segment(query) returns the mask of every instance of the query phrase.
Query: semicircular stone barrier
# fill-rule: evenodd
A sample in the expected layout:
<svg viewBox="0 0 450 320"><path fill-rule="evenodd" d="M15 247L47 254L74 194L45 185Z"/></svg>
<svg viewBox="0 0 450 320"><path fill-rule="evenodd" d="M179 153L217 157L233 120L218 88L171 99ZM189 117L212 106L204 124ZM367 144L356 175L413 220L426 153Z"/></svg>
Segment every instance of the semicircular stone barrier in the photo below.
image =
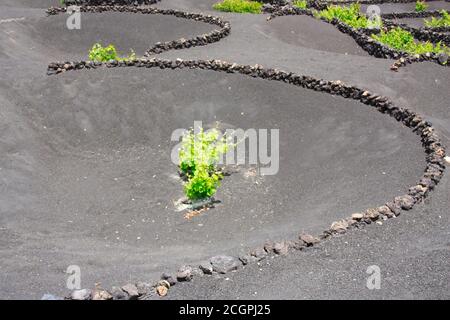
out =
<svg viewBox="0 0 450 320"><path fill-rule="evenodd" d="M131 12L114 12L112 8L98 7L93 7L92 11L104 9L107 11L97 12L81 12L81 30L69 30L66 26L67 15L62 13L54 16L29 18L25 20L12 24L5 25L8 31L1 36L4 40L1 45L4 49L5 53L14 59L18 52L26 50L28 55L37 55L41 61L44 57L48 61L63 59L72 60L87 59L89 51L96 42L104 45L113 44L122 56L128 55L131 49L139 56L145 55L150 48L157 52L167 50L172 42L181 41L187 42L193 38L199 46L207 42L203 38L207 36L219 40L222 35L213 34L219 27L213 24L202 22L202 18L206 21L215 21L216 18L197 15L191 19L189 13L175 12L153 9L142 9L144 12L158 11L154 14L144 14L132 12L133 8L123 7L123 10L131 10ZM12 36L20 33L20 37ZM224 30L229 31L227 26Z"/></svg>
<svg viewBox="0 0 450 320"><path fill-rule="evenodd" d="M1 195L3 225L9 240L3 258L5 270L18 286L28 287L33 280L58 293L62 276L56 272L76 263L82 267L84 283L100 282L107 286L131 280L155 279L164 271L176 269L181 264L198 262L218 253L238 254L267 240L296 238L299 232L317 233L327 228L331 222L390 200L394 195L403 194L420 179L426 166L436 180L440 177L425 160L420 138L394 119L364 105L359 101L312 90L275 81L256 79L239 74L231 74L202 70L161 70L155 67L179 69L181 65L194 68L220 69L221 63L142 60L137 65L154 68L110 68L99 71L68 72L55 77L49 77L40 83L24 83L17 88L22 94L10 98L22 120L22 126L4 129L1 164L6 189ZM280 152L279 171L276 175L260 177L252 174L251 168L243 166L224 180L217 197L217 207L187 221L173 203L183 196L176 165L171 162L170 153L175 144L169 140L174 129L192 127L194 120L201 120L207 126L219 121L228 128L280 129ZM425 127L413 114L399 113L370 94L359 92L353 94L400 115L399 120ZM332 91L343 90L345 96L353 95L339 83L327 84L308 78L290 78ZM39 272L39 279L23 276L24 268L16 268L24 258ZM272 71L261 71L280 81L287 75ZM258 77L259 69L248 68L248 73ZM222 69L231 71L231 63ZM245 74L247 67L237 66ZM436 144L442 157L443 148ZM70 64L67 69L79 67Z"/></svg>

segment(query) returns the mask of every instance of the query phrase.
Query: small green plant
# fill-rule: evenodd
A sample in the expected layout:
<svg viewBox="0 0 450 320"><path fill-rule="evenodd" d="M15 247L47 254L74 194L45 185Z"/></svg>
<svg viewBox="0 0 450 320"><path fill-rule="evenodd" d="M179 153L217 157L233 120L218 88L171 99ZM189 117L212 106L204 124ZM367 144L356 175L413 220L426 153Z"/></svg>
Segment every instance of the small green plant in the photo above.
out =
<svg viewBox="0 0 450 320"><path fill-rule="evenodd" d="M190 176L194 175L197 167L202 166L207 167L210 171L214 171L220 159L220 157L228 151L229 145L226 135L220 138L220 133L218 129L214 128L205 132L203 128L199 128L198 132L196 132L192 129L187 132L183 137L179 154L180 168L183 174Z"/></svg>
<svg viewBox="0 0 450 320"><path fill-rule="evenodd" d="M223 176L217 167L222 155L226 153L233 144L228 141L228 137L224 135L220 138L220 133L218 129L214 128L205 132L201 127L197 133L192 129L183 136L179 153L179 164L181 172L187 180L184 186L184 191L189 200L196 200L208 198L214 195L220 185L220 181Z"/></svg>
<svg viewBox="0 0 450 320"><path fill-rule="evenodd" d="M361 28L369 28L368 18L360 12L360 3L355 3L348 6L344 6L332 5L323 10L315 12L315 16L319 18L323 18L329 21L336 19L354 28L360 29Z"/></svg>
<svg viewBox="0 0 450 320"><path fill-rule="evenodd" d="M105 47L98 43L95 43L89 52L89 58L91 61L102 62L107 62L111 60L126 61L137 59L135 53L132 49L130 53L127 57L120 57L117 52L116 48L111 44Z"/></svg>
<svg viewBox="0 0 450 320"><path fill-rule="evenodd" d="M227 12L244 13L250 13L257 14L261 13L262 3L256 1L242 0L224 0L221 2L215 3L212 7L216 10Z"/></svg>
<svg viewBox="0 0 450 320"><path fill-rule="evenodd" d="M199 167L195 172L193 176L189 178L187 182L184 186L184 192L188 199L193 200L200 200L212 197L216 193L217 189L220 185L220 180L222 179L222 175L215 173L210 173L207 169L203 167Z"/></svg>
<svg viewBox="0 0 450 320"><path fill-rule="evenodd" d="M293 2L293 6L294 6L301 9L306 9L307 7L307 0L296 0Z"/></svg>
<svg viewBox="0 0 450 320"><path fill-rule="evenodd" d="M424 19L424 23L426 27L436 28L437 27L450 27L450 15L447 10L443 10L441 11L440 12L441 16L440 18L432 17L431 20L428 20Z"/></svg>
<svg viewBox="0 0 450 320"><path fill-rule="evenodd" d="M411 33L398 27L392 29L388 31L382 31L378 34L375 34L371 36L374 39L396 50L397 50L412 54L418 54L433 53L442 54L440 53L450 54L450 49L444 45L439 42L435 44L428 41L426 42L422 42L416 41Z"/></svg>
<svg viewBox="0 0 450 320"><path fill-rule="evenodd" d="M422 1L418 0L419 1L416 1L415 7L415 11L417 12L421 12L425 11L428 7L428 5L424 2L426 1Z"/></svg>

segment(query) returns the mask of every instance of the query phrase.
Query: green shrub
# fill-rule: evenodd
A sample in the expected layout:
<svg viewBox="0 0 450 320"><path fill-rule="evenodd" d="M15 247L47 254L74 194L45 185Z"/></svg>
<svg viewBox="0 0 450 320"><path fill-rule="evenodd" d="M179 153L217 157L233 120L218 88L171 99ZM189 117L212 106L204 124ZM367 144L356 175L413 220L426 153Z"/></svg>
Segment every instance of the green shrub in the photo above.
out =
<svg viewBox="0 0 450 320"><path fill-rule="evenodd" d="M425 11L428 7L428 5L424 2L426 1L422 1L418 0L419 1L416 1L415 7L415 11L417 12L421 12Z"/></svg>
<svg viewBox="0 0 450 320"><path fill-rule="evenodd" d="M179 153L180 168L183 174L189 176L193 176L197 168L201 166L205 167L212 171L216 168L221 156L228 151L229 145L225 136L219 139L220 132L216 129L212 129L206 132L202 128L195 134L193 128L183 136L181 146Z"/></svg>
<svg viewBox="0 0 450 320"><path fill-rule="evenodd" d="M411 33L398 27L386 32L382 31L377 35L375 34L370 37L394 49L412 54L437 53L444 53L449 54L450 52L449 48L439 42L435 44L428 41L426 42L420 42L416 41Z"/></svg>
<svg viewBox="0 0 450 320"><path fill-rule="evenodd" d="M111 60L117 60L122 61L133 60L137 57L132 49L130 53L127 57L119 57L119 56L115 47L111 44L105 47L98 43L95 43L89 52L89 58L91 61L102 62L107 62Z"/></svg>
<svg viewBox="0 0 450 320"><path fill-rule="evenodd" d="M293 2L293 6L294 6L301 9L306 9L307 7L307 1L305 0L296 0Z"/></svg>
<svg viewBox="0 0 450 320"><path fill-rule="evenodd" d="M188 199L193 200L199 200L209 198L213 196L216 193L217 189L220 185L220 180L222 177L222 175L217 173L210 173L207 167L202 166L198 167L193 176L189 178L188 182L184 186L184 192Z"/></svg>
<svg viewBox="0 0 450 320"><path fill-rule="evenodd" d="M226 12L247 13L252 13L256 14L261 13L262 3L256 1L242 0L224 0L221 2L219 2L213 5L213 9Z"/></svg>
<svg viewBox="0 0 450 320"><path fill-rule="evenodd" d="M316 17L323 18L329 21L336 19L354 28L369 28L368 18L360 12L360 3L355 3L348 6L342 6L332 5L321 11L316 12Z"/></svg>
<svg viewBox="0 0 450 320"><path fill-rule="evenodd" d="M201 128L197 133L192 129L183 136L179 153L179 163L180 169L187 179L184 189L186 196L191 200L195 200L208 198L214 195L219 186L222 175L219 171L218 166L219 160L229 149L233 144L229 143L227 135L220 137L220 132L216 129L212 129L206 132Z"/></svg>
<svg viewBox="0 0 450 320"><path fill-rule="evenodd" d="M449 13L445 10L441 10L443 11L440 11L441 17L439 18L432 17L431 20L428 20L424 19L424 23L426 27L434 27L432 28L439 27L450 27L450 17Z"/></svg>

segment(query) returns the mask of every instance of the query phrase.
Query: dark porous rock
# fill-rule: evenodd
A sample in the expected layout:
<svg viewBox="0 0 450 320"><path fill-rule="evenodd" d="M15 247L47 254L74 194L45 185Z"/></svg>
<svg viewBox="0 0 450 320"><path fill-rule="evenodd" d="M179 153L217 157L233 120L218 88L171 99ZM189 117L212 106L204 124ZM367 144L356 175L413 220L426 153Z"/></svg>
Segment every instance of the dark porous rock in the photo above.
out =
<svg viewBox="0 0 450 320"><path fill-rule="evenodd" d="M366 217L371 220L374 221L378 220L380 214L378 210L379 209L373 208L369 208L371 209L367 209L365 213L365 217Z"/></svg>
<svg viewBox="0 0 450 320"><path fill-rule="evenodd" d="M134 300L138 298L139 296L138 287L137 289L136 285L129 283L131 284L127 284L123 286L122 285L122 290L128 294L130 300Z"/></svg>
<svg viewBox="0 0 450 320"><path fill-rule="evenodd" d="M264 245L264 250L268 253L272 253L274 249L274 242L270 241L267 241Z"/></svg>
<svg viewBox="0 0 450 320"><path fill-rule="evenodd" d="M210 262L213 268L213 270L219 273L224 274L237 269L242 265L239 260L234 257L222 255L218 255L220 256L215 256L210 259Z"/></svg>
<svg viewBox="0 0 450 320"><path fill-rule="evenodd" d="M276 11L276 7L270 4L267 3L262 6L262 11L266 13L272 13Z"/></svg>
<svg viewBox="0 0 450 320"><path fill-rule="evenodd" d="M161 276L161 280L167 280L170 284L172 286L176 284L177 282L176 278L172 276L173 275L167 273L163 273Z"/></svg>
<svg viewBox="0 0 450 320"><path fill-rule="evenodd" d="M205 262L201 262L199 265L200 270L205 274L210 275L213 273L213 267L209 261L203 261Z"/></svg>
<svg viewBox="0 0 450 320"><path fill-rule="evenodd" d="M264 250L265 249L260 247L255 249L251 252L251 256L255 257L257 261L259 261L265 259L267 255L267 252Z"/></svg>
<svg viewBox="0 0 450 320"><path fill-rule="evenodd" d="M113 298L113 297L108 291L101 289L95 289L92 295L92 300L112 300Z"/></svg>
<svg viewBox="0 0 450 320"><path fill-rule="evenodd" d="M349 217L345 219L346 222L348 226L348 228L352 227L354 225L358 224L358 221L353 219L352 217Z"/></svg>
<svg viewBox="0 0 450 320"><path fill-rule="evenodd" d="M405 195L403 196L399 196L394 198L394 203L398 204L401 208L405 210L409 210L412 209L415 203L415 201L413 197L409 195Z"/></svg>
<svg viewBox="0 0 450 320"><path fill-rule="evenodd" d="M58 69L52 69L50 67L47 71L47 75L50 76L54 75L58 73L57 70Z"/></svg>
<svg viewBox="0 0 450 320"><path fill-rule="evenodd" d="M156 286L164 286L168 288L168 290L171 286L170 283L166 280L162 280L158 281L158 282Z"/></svg>
<svg viewBox="0 0 450 320"><path fill-rule="evenodd" d="M365 214L359 213L353 213L352 216L351 216L353 220L359 221L363 219L364 215Z"/></svg>
<svg viewBox="0 0 450 320"><path fill-rule="evenodd" d="M401 207L397 204L393 202L389 202L385 204L390 210L391 211L392 211L395 216L397 216L401 214Z"/></svg>
<svg viewBox="0 0 450 320"><path fill-rule="evenodd" d="M306 246L306 244L301 240L297 240L299 241L289 241L288 244L289 242L289 247L295 250L303 250Z"/></svg>
<svg viewBox="0 0 450 320"><path fill-rule="evenodd" d="M194 277L198 276L200 277L204 276L204 272L198 267L192 267L192 276Z"/></svg>
<svg viewBox="0 0 450 320"><path fill-rule="evenodd" d="M136 5L148 5L157 3L157 2L161 0L65 0L63 3L68 6L76 5L81 6L81 5L92 6L104 6L113 5L122 6L126 5L131 6Z"/></svg>
<svg viewBox="0 0 450 320"><path fill-rule="evenodd" d="M111 288L110 293L113 297L114 300L128 300L129 298L128 294L121 289L120 287L115 287L115 286Z"/></svg>
<svg viewBox="0 0 450 320"><path fill-rule="evenodd" d="M395 63L394 64L390 66L390 70L394 71L398 71L399 67L397 62Z"/></svg>
<svg viewBox="0 0 450 320"><path fill-rule="evenodd" d="M438 58L438 62L443 65L448 63L449 56L446 54L439 54Z"/></svg>
<svg viewBox="0 0 450 320"><path fill-rule="evenodd" d="M419 200L427 195L428 189L425 187L421 185L417 185L412 187L409 189L409 194Z"/></svg>
<svg viewBox="0 0 450 320"><path fill-rule="evenodd" d="M274 248L274 252L279 255L285 255L288 253L289 249L289 245L286 241L283 241L275 243Z"/></svg>
<svg viewBox="0 0 450 320"><path fill-rule="evenodd" d="M379 207L378 206L378 210L380 214L389 218L393 218L391 217L395 216L394 212L392 211L391 210L388 206L384 205Z"/></svg>
<svg viewBox="0 0 450 320"><path fill-rule="evenodd" d="M160 280L157 284L155 290L157 294L161 297L163 297L167 295L169 288L170 290L170 285L167 280Z"/></svg>
<svg viewBox="0 0 450 320"><path fill-rule="evenodd" d="M365 217L362 221L366 224L371 224L373 221L367 217Z"/></svg>
<svg viewBox="0 0 450 320"><path fill-rule="evenodd" d="M419 184L425 187L426 187L431 190L432 189L434 188L435 184L433 180L427 177L423 177L420 181Z"/></svg>
<svg viewBox="0 0 450 320"><path fill-rule="evenodd" d="M348 227L348 223L344 220L340 220L342 221L337 221L333 222L330 228L331 231L335 233L345 233Z"/></svg>
<svg viewBox="0 0 450 320"><path fill-rule="evenodd" d="M70 298L70 299L75 300L88 300L92 297L91 296L92 293L90 289L81 289L79 290L75 290L71 293Z"/></svg>
<svg viewBox="0 0 450 320"><path fill-rule="evenodd" d="M148 294L151 290L152 287L150 283L142 282L141 281L136 283L136 287L138 292L138 295L141 296Z"/></svg>
<svg viewBox="0 0 450 320"><path fill-rule="evenodd" d="M330 230L326 230L324 231L320 234L318 238L319 238L320 241L324 240L330 237L334 232Z"/></svg>
<svg viewBox="0 0 450 320"><path fill-rule="evenodd" d="M246 265L253 262L257 261L257 258L251 255L241 255L240 254L239 259L242 263L244 265Z"/></svg>
<svg viewBox="0 0 450 320"><path fill-rule="evenodd" d="M192 280L193 275L192 274L192 267L190 266L184 265L186 266L182 266L178 271L176 275L178 281L188 281Z"/></svg>
<svg viewBox="0 0 450 320"><path fill-rule="evenodd" d="M169 288L165 286L161 285L157 285L155 289L157 294L159 295L157 296L163 297L167 295Z"/></svg>
<svg viewBox="0 0 450 320"><path fill-rule="evenodd" d="M302 234L304 235L300 235L299 239L305 243L307 247L312 246L320 242L320 238L319 240L318 238L308 234Z"/></svg>

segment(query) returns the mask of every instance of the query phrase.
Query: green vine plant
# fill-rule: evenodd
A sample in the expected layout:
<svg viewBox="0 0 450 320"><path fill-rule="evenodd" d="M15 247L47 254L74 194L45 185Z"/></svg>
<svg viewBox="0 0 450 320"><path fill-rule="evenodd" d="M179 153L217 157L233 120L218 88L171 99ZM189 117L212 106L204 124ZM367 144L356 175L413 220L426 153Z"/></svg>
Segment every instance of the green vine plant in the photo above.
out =
<svg viewBox="0 0 450 320"><path fill-rule="evenodd" d="M417 12L421 12L425 11L428 7L428 4L425 3L425 1L422 1L418 0L417 2L416 0L415 7L415 11Z"/></svg>
<svg viewBox="0 0 450 320"><path fill-rule="evenodd" d="M440 42L434 44L428 41L424 42L416 41L411 33L399 27L392 29L388 31L381 31L378 35L374 33L371 37L377 41L386 45L396 50L405 52L411 54L423 54L427 53L446 54L450 54L450 49L446 46Z"/></svg>
<svg viewBox="0 0 450 320"><path fill-rule="evenodd" d="M296 0L293 2L293 6L298 8L301 9L306 9L307 7L307 0Z"/></svg>
<svg viewBox="0 0 450 320"><path fill-rule="evenodd" d="M351 27L358 29L362 29L369 28L371 24L366 16L360 12L360 3L354 3L349 6L345 6L331 5L325 9L320 11L315 11L314 14L316 18L322 18L328 21L333 21L331 20L336 19L346 24Z"/></svg>
<svg viewBox="0 0 450 320"><path fill-rule="evenodd" d="M128 61L135 60L136 56L135 52L131 49L129 55L125 57L120 57L118 54L116 49L114 45L110 44L104 48L100 43L95 43L89 52L89 60L96 62L107 62L112 60L123 61Z"/></svg>
<svg viewBox="0 0 450 320"><path fill-rule="evenodd" d="M262 12L262 8L263 4L259 2L255 1L245 0L224 0L214 4L213 7L216 10L225 12L244 13L260 14Z"/></svg>
<svg viewBox="0 0 450 320"><path fill-rule="evenodd" d="M220 132L216 127L205 132L201 127L198 132L194 132L194 129L188 130L182 138L181 147L179 150L179 164L181 176L185 179L184 192L187 198L192 201L207 199L213 197L220 185L223 175L218 165L223 155L227 153L230 148L237 146L230 141L230 137L224 134L222 137Z"/></svg>
<svg viewBox="0 0 450 320"><path fill-rule="evenodd" d="M440 13L441 17L437 18L436 17L432 17L431 20L424 19L424 23L426 27L434 28L439 27L450 27L450 14L445 10L441 10Z"/></svg>

